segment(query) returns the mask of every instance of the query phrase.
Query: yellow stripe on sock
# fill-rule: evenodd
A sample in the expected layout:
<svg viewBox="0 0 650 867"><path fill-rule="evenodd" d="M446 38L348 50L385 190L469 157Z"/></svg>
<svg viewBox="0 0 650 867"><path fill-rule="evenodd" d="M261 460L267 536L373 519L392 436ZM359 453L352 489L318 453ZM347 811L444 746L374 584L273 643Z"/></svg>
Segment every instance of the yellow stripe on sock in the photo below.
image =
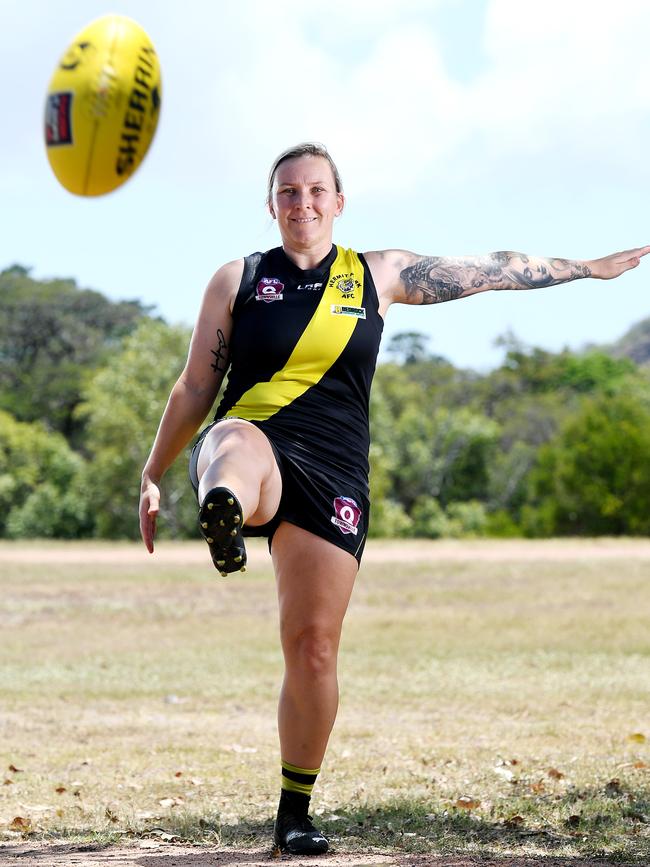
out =
<svg viewBox="0 0 650 867"><path fill-rule="evenodd" d="M298 783L283 776L281 782L281 788L285 790L300 793L311 797L311 795L315 784L304 784Z"/></svg>
<svg viewBox="0 0 650 867"><path fill-rule="evenodd" d="M280 410L291 403L320 381L345 349L359 320L356 316L332 315L332 306L343 304L357 309L362 305L364 272L362 263L354 250L337 247L337 256L331 267L322 297L312 317L296 344L286 364L267 381L257 383L244 393L236 405L226 413L226 417L234 416L253 421L268 419Z"/></svg>
<svg viewBox="0 0 650 867"><path fill-rule="evenodd" d="M307 796L311 796L315 782L309 783L304 783L290 779L284 775L281 776L281 788L287 791L296 792ZM282 760L281 764L283 769L293 773L316 777L319 773L321 768L313 769L304 769Z"/></svg>

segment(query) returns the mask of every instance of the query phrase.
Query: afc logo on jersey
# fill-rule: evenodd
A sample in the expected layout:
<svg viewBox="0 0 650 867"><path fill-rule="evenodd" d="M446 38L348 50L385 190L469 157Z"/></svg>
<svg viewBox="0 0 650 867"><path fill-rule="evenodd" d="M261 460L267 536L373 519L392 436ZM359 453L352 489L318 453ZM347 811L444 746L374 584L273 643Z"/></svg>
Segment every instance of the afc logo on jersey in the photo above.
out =
<svg viewBox="0 0 650 867"><path fill-rule="evenodd" d="M340 496L335 498L333 502L335 514L331 518L331 522L337 526L343 534L352 534L356 536L358 533L358 525L362 515L362 512L356 501L348 497Z"/></svg>
<svg viewBox="0 0 650 867"><path fill-rule="evenodd" d="M278 278L269 278L263 277L258 283L256 289L256 300L260 300L267 303L283 299L283 293L284 285Z"/></svg>
<svg viewBox="0 0 650 867"><path fill-rule="evenodd" d="M346 274L338 274L331 277L328 283L328 287L336 286L340 293L342 299L347 299L355 297L356 290L361 288L361 284L355 277L354 273L348 273Z"/></svg>

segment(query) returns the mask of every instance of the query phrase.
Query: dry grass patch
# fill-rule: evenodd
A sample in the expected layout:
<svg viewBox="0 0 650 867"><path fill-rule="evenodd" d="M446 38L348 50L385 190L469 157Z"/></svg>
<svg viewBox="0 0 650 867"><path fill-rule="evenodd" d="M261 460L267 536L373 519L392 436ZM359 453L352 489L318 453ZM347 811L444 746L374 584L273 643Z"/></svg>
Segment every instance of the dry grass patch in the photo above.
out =
<svg viewBox="0 0 650 867"><path fill-rule="evenodd" d="M315 809L339 852L369 851L490 856L515 855L598 856L647 863L650 859L649 599L650 544L610 540L598 543L371 543L346 623L341 664L342 707L314 801ZM274 706L282 673L273 580L264 545L253 545L250 572L224 581L215 577L202 545L168 545L152 559L132 545L4 545L0 545L2 610L0 830L6 840L60 838L97 843L164 834L193 843L252 848L268 837L279 785Z"/></svg>

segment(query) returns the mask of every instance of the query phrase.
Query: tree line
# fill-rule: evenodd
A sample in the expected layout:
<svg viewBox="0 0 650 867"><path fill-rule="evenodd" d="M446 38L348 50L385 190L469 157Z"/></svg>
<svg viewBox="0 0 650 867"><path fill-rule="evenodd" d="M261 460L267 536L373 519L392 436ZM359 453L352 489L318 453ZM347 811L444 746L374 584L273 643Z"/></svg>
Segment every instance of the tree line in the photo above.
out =
<svg viewBox="0 0 650 867"><path fill-rule="evenodd" d="M390 360L378 365L371 397L371 535L428 538L482 536L649 535L650 526L650 319L638 324L613 347L553 353L520 345L512 335L503 339L504 360L500 367L486 374L460 369L428 351L427 337L413 332L395 336L386 349ZM0 538L137 538L138 479L169 392L185 362L190 331L167 323L138 301L111 302L98 292L79 288L73 279L35 281L25 267L15 266L0 273ZM163 479L164 503L158 530L162 538L196 538L196 503L187 478L187 461L181 457Z"/></svg>

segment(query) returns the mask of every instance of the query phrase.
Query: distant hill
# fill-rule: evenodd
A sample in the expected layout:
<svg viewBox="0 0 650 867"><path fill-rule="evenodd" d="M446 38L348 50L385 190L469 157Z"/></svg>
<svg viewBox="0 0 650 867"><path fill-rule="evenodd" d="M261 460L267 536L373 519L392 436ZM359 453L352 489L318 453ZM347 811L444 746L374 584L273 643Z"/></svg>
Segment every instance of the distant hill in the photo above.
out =
<svg viewBox="0 0 650 867"><path fill-rule="evenodd" d="M650 364L650 316L631 327L617 342L601 348L604 349L615 357L626 357L631 359L641 365Z"/></svg>

